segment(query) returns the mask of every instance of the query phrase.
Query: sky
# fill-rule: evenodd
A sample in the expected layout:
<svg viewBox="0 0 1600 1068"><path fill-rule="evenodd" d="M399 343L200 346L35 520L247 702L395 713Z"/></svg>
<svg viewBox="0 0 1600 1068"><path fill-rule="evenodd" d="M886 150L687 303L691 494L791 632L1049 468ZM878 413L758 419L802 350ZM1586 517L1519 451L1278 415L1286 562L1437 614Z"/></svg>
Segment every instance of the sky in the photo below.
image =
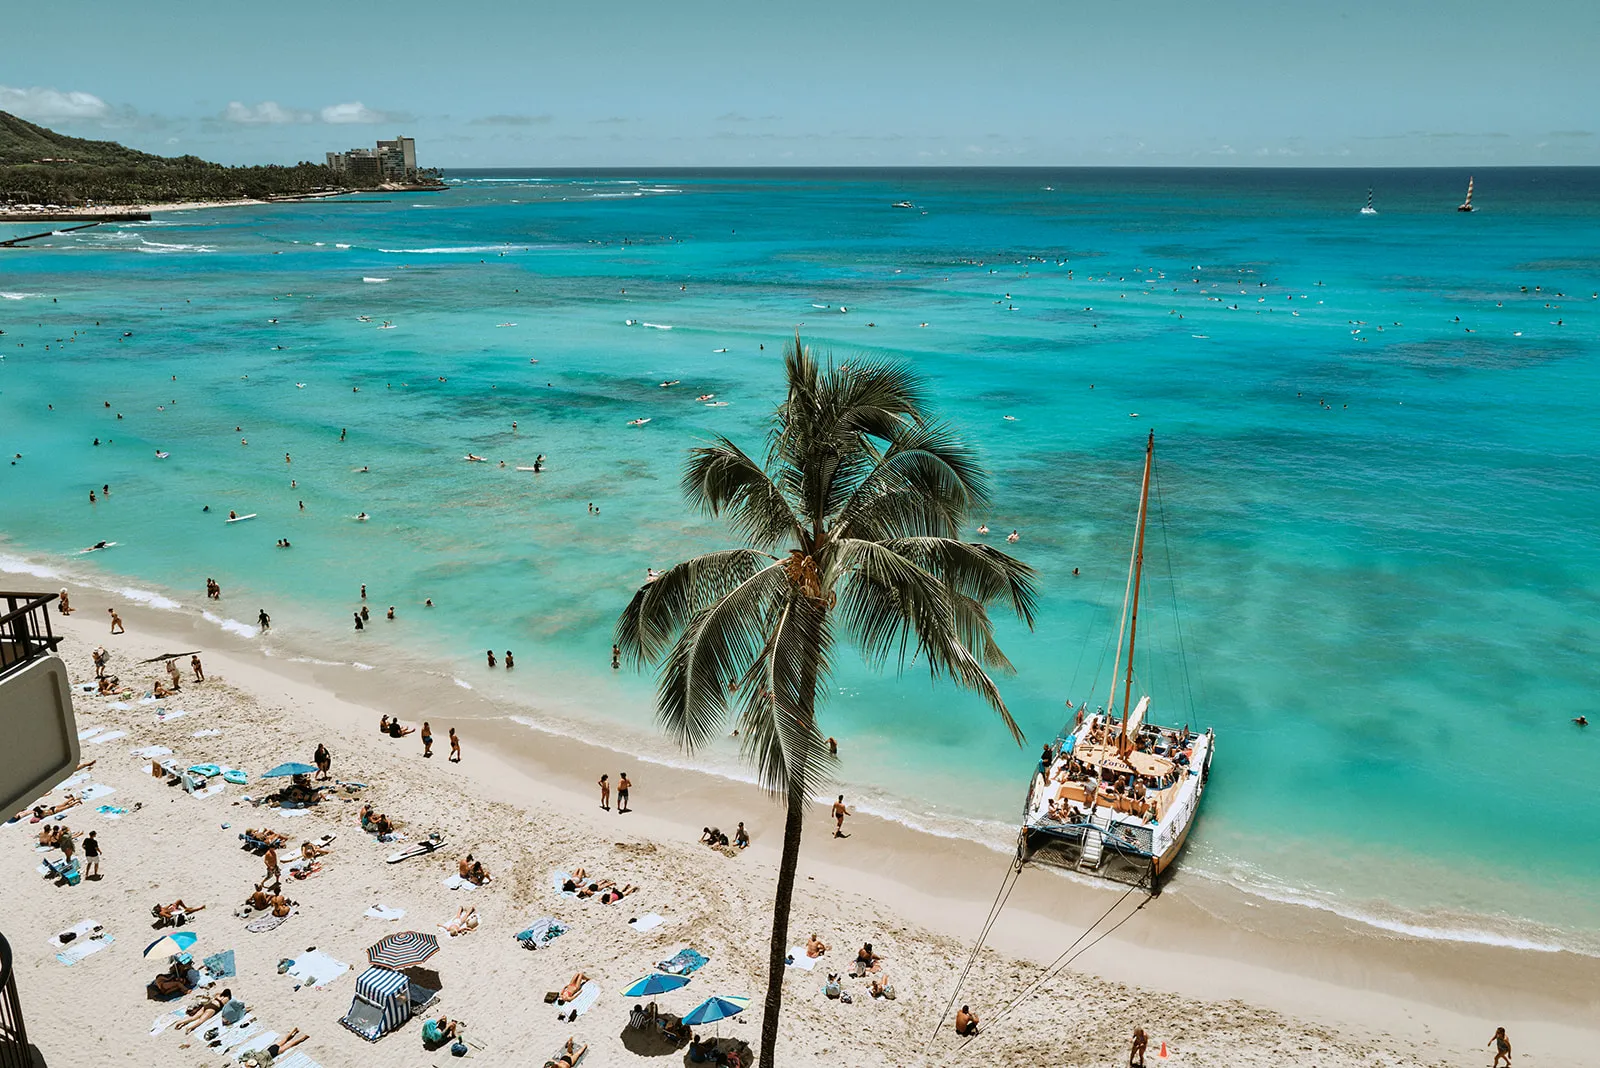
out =
<svg viewBox="0 0 1600 1068"><path fill-rule="evenodd" d="M1600 165L1600 0L1309 2L1302 0L1011 0L1004 2L817 0L804 4L637 0L553 4L542 0L193 2L189 0L81 0L69 6L11 5L1 23L0 109L74 135L107 138L160 154L194 154L227 163L295 162L402 133L417 138L420 164L439 167L902 166L1446 166Z"/></svg>

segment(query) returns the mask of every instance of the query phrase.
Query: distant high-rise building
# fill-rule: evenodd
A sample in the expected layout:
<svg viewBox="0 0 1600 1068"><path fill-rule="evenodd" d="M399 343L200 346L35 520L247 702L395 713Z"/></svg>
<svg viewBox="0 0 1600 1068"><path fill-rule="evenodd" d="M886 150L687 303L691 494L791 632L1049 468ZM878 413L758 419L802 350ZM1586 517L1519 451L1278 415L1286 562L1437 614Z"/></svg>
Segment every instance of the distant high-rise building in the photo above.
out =
<svg viewBox="0 0 1600 1068"><path fill-rule="evenodd" d="M415 142L413 138L401 136L391 140L379 140L374 148L353 148L345 152L326 152L326 165L335 174L353 181L407 181L415 178L418 170L416 161Z"/></svg>

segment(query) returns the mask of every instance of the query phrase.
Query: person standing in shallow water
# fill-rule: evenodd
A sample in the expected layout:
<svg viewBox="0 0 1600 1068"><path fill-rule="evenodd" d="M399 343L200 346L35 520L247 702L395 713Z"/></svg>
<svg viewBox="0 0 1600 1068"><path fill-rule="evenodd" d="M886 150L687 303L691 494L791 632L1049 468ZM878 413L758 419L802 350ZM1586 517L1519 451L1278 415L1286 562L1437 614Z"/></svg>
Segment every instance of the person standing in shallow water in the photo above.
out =
<svg viewBox="0 0 1600 1068"><path fill-rule="evenodd" d="M505 651L504 664L506 670L512 670L514 666L513 652L509 649Z"/></svg>
<svg viewBox="0 0 1600 1068"><path fill-rule="evenodd" d="M360 612L353 612L354 624L354 629L358 631L364 630L364 624Z"/></svg>
<svg viewBox="0 0 1600 1068"><path fill-rule="evenodd" d="M492 649L486 651L487 665L490 669L497 667L497 661L494 653Z"/></svg>
<svg viewBox="0 0 1600 1068"><path fill-rule="evenodd" d="M619 645L613 643L611 657L611 666L614 670L620 668L620 657L621 653Z"/></svg>

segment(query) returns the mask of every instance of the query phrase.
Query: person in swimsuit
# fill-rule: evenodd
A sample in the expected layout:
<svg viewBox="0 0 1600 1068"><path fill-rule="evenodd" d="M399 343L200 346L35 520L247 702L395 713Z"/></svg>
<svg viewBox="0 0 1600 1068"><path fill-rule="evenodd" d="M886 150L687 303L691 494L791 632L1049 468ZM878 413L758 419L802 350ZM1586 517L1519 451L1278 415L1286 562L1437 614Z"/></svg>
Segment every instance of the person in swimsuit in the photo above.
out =
<svg viewBox="0 0 1600 1068"><path fill-rule="evenodd" d="M546 1062L544 1068L573 1068L587 1051L587 1045L576 1046L574 1038L569 1038L560 1052L553 1058Z"/></svg>
<svg viewBox="0 0 1600 1068"><path fill-rule="evenodd" d="M806 952L808 957L813 959L819 957L827 952L829 948L827 944L821 941L813 931L808 939L806 945Z"/></svg>
<svg viewBox="0 0 1600 1068"><path fill-rule="evenodd" d="M308 1040L309 1036L296 1027L282 1040L268 1045L265 1050L272 1058L276 1059L288 1050L303 1043Z"/></svg>
<svg viewBox="0 0 1600 1068"><path fill-rule="evenodd" d="M1504 1063L1508 1068L1511 1063L1512 1048L1504 1027L1498 1027L1488 1044L1496 1049L1495 1057L1492 1063L1492 1068L1499 1068L1503 1058Z"/></svg>
<svg viewBox="0 0 1600 1068"><path fill-rule="evenodd" d="M601 802L600 807L604 810L610 811L610 787L608 774L602 774L597 784L600 789Z"/></svg>
<svg viewBox="0 0 1600 1068"><path fill-rule="evenodd" d="M969 1006L963 1005L956 1015L955 1028L957 1034L964 1037L977 1034L979 1022L978 1017L970 1011Z"/></svg>
<svg viewBox="0 0 1600 1068"><path fill-rule="evenodd" d="M562 886L562 891L566 893L575 893L579 891L587 877L584 867L579 867L564 880Z"/></svg>
<svg viewBox="0 0 1600 1068"><path fill-rule="evenodd" d="M836 823L836 828L833 837L838 838L849 837L843 831L844 818L849 814L844 802L844 795L839 795L831 811Z"/></svg>
<svg viewBox="0 0 1600 1068"><path fill-rule="evenodd" d="M629 795L631 783L625 771L620 774L617 786L617 810L618 814L630 811L629 806Z"/></svg>
<svg viewBox="0 0 1600 1068"><path fill-rule="evenodd" d="M324 781L331 779L331 755L323 743L319 743L314 753L313 762L317 769L317 778Z"/></svg>
<svg viewBox="0 0 1600 1068"><path fill-rule="evenodd" d="M179 1023L175 1029L181 1031L186 1030L193 1031L219 1013L232 999L231 989L224 989L218 993L210 996L200 1003L190 1018ZM173 971L183 966L175 962Z"/></svg>
<svg viewBox="0 0 1600 1068"><path fill-rule="evenodd" d="M422 725L420 737L424 747L423 757L431 759L432 753L433 736L429 722L425 721Z"/></svg>
<svg viewBox="0 0 1600 1068"><path fill-rule="evenodd" d="M450 727L448 733L451 750L450 761L459 763L461 760L461 751L460 742L454 727Z"/></svg>
<svg viewBox="0 0 1600 1068"><path fill-rule="evenodd" d="M1142 1027L1136 1027L1132 1037L1129 1059L1129 1068L1145 1068L1145 1054L1148 1043L1148 1036Z"/></svg>
<svg viewBox="0 0 1600 1068"><path fill-rule="evenodd" d="M585 983L589 982L589 978L585 973L577 972L558 994L558 1003L568 1003L575 999L581 991Z"/></svg>
<svg viewBox="0 0 1600 1068"><path fill-rule="evenodd" d="M608 904L617 902L627 895L637 892L639 887L632 884L608 889L600 895L601 904Z"/></svg>

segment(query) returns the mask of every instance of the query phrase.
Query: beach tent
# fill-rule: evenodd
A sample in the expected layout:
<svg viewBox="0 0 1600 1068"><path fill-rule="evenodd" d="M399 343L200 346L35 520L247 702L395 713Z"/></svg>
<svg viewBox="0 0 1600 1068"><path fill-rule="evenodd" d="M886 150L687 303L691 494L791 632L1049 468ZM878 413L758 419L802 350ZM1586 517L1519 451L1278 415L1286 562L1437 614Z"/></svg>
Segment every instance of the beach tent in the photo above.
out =
<svg viewBox="0 0 1600 1068"><path fill-rule="evenodd" d="M375 1042L385 1034L400 1027L410 1018L412 1011L410 981L404 973L381 967L372 967L357 978L356 992L349 1010L340 1022L348 1029L370 1042Z"/></svg>

